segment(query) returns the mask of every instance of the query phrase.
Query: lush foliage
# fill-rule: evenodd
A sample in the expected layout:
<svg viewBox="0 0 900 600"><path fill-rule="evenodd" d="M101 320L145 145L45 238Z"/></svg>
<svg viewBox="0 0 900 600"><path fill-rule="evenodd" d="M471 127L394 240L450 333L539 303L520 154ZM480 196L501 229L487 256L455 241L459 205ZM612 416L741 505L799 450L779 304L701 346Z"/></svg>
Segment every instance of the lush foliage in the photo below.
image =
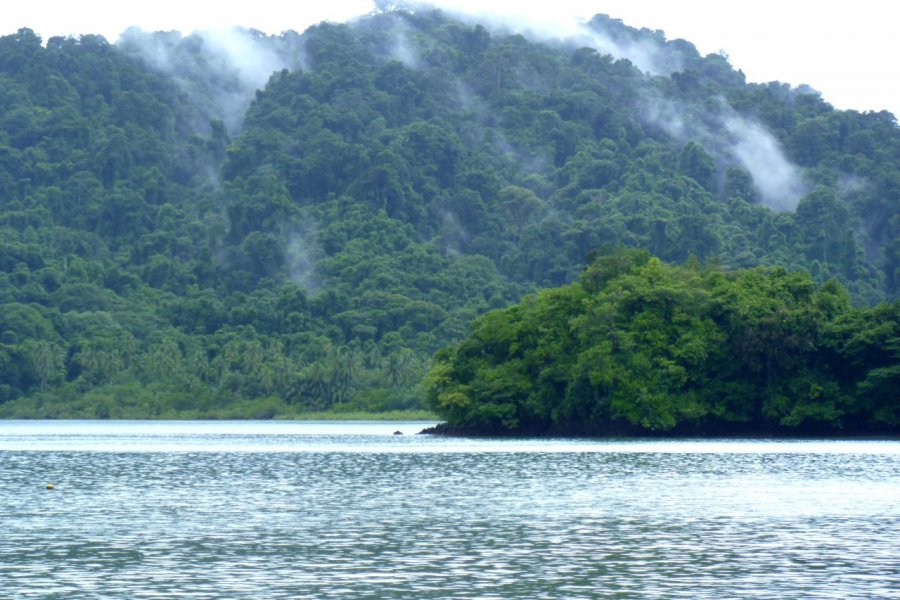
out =
<svg viewBox="0 0 900 600"><path fill-rule="evenodd" d="M579 282L526 297L520 304L485 314L476 321L471 336L439 353L427 380L429 405L453 426L476 432L640 433L644 432L719 433L857 433L898 432L900 423L900 303L869 309L851 309L846 292L834 280L818 287L806 275L779 268L756 268L731 272L694 265L679 267L667 266L644 251L631 250L600 257L588 266Z"/></svg>
<svg viewBox="0 0 900 600"><path fill-rule="evenodd" d="M545 44L449 18L437 10L377 13L350 25L325 24L274 38L244 31L238 53L200 35L130 32L116 46L97 36L42 41L27 29L0 40L0 416L275 416L330 409L383 410L421 407L420 383L436 350L465 336L474 318L539 288L575 281L589 252L609 243L646 248L668 263L715 257L729 269L768 264L808 270L819 284L836 277L856 304L871 305L897 296L900 280L900 132L891 114L836 111L814 92L781 84L752 85L720 55L700 56L690 44L597 16L590 26L613 45L653 49L653 65L639 65L570 43ZM889 394L890 364L863 387L872 394ZM260 67L278 68L263 89L254 90Z"/></svg>

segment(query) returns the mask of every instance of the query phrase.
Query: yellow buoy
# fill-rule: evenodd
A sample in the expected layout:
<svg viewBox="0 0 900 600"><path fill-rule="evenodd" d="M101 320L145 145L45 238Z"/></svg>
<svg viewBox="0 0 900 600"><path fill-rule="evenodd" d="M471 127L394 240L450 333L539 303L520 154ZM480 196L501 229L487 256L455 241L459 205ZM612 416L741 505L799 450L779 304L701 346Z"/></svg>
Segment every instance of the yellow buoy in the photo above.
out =
<svg viewBox="0 0 900 600"><path fill-rule="evenodd" d="M47 490L53 490L55 486L52 484L47 484L46 487Z"/></svg>

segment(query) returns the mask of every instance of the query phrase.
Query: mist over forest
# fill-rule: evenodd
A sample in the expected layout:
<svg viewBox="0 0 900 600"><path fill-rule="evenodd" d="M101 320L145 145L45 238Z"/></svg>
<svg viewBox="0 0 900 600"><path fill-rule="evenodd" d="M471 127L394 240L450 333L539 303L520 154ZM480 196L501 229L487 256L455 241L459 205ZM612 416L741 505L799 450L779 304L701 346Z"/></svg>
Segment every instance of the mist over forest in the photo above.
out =
<svg viewBox="0 0 900 600"><path fill-rule="evenodd" d="M896 300L900 281L900 131L894 114L835 110L817 91L780 82L752 83L722 54L701 55L692 44L600 14L572 31L533 31L502 23L481 23L432 8L386 7L346 24L327 23L273 37L251 29L194 33L126 31L116 44L94 35L43 40L26 28L0 42L0 416L132 418L200 417L269 418L313 411L388 411L443 407L450 383L422 385L436 352L468 338L479 315L510 306L539 290L577 285L598 259L641 248L668 265L690 264L727 273L766 268L807 274L810 298L839 298L817 315L813 347L828 339L835 354L821 364L856 360L854 370L838 378L829 411L788 408L771 413L774 424L835 423L851 412L860 424L875 413L845 408L860 388L880 398L900 377ZM761 399L803 394L786 385L753 391ZM546 388L558 394L592 379L585 369L580 380ZM883 427L897 427L895 406L878 416ZM831 382L810 374L810 386ZM462 365L445 354L437 363ZM495 428L503 416L485 418Z"/></svg>

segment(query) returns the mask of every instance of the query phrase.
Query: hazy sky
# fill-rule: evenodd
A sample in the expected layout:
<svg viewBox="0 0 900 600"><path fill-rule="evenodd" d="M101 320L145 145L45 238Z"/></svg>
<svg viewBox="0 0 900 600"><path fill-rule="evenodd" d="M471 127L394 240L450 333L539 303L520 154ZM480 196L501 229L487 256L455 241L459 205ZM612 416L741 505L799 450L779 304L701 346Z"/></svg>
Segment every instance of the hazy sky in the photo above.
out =
<svg viewBox="0 0 900 600"><path fill-rule="evenodd" d="M664 30L668 39L684 38L694 43L703 54L725 50L734 66L743 70L750 81L762 82L776 80L797 85L804 83L816 88L834 107L861 110L890 110L900 117L900 38L896 31L900 24L900 3L895 0L643 0L553 0L542 5L521 0L439 0L432 4L539 26L563 32L578 19L585 20L602 11L632 26ZM211 4L186 0L117 0L6 0L0 18L0 34L12 33L21 27L29 27L46 39L55 35L98 33L115 42L119 34L132 24L147 30L178 30L185 33L200 29L242 26L276 34L287 29L301 30L321 20L341 21L373 10L373 0L331 0L327 2L300 2L288 0L219 0Z"/></svg>

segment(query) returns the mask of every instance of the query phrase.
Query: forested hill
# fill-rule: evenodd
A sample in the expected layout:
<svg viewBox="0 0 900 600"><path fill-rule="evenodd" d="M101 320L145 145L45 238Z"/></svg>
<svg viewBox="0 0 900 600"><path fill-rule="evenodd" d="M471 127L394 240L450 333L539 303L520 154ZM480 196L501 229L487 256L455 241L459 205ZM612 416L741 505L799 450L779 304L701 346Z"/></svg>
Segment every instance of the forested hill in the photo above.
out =
<svg viewBox="0 0 900 600"><path fill-rule="evenodd" d="M814 91L781 83L751 84L722 55L701 56L691 44L598 15L576 40L541 40L454 19L438 10L375 13L347 25L325 24L275 37L252 31L216 35L128 32L117 45L93 35L42 40L27 28L0 40L0 416L213 416L262 417L333 407L376 410L420 406L419 384L434 351L465 336L476 315L510 304L533 290L574 282L592 250L618 244L646 249L670 264L694 257L729 269L766 264L805 270L819 283L836 278L860 306L896 299L900 283L900 130L892 114L836 111Z"/></svg>

